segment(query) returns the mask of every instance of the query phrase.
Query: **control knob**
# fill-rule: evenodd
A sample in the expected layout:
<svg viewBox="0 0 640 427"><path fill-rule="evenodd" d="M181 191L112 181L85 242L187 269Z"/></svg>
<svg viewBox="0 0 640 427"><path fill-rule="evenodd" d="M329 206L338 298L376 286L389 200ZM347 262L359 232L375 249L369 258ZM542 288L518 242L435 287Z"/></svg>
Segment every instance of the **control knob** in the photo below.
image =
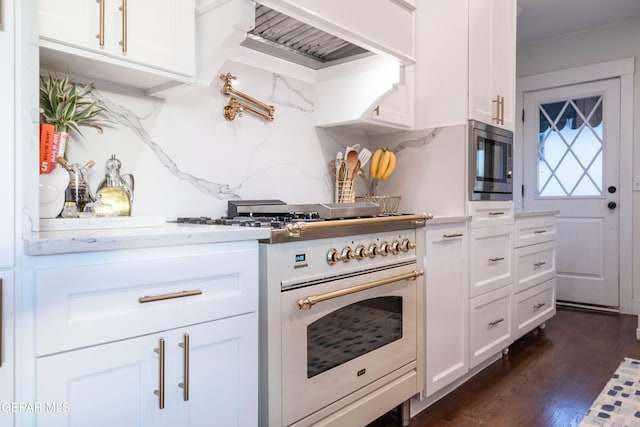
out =
<svg viewBox="0 0 640 427"><path fill-rule="evenodd" d="M396 255L399 253L400 249L400 242L397 240L395 240L391 245L390 249L389 250L392 254Z"/></svg>
<svg viewBox="0 0 640 427"><path fill-rule="evenodd" d="M354 251L351 247L347 246L348 247L343 248L342 255L342 261L346 262L350 261L356 257L356 255Z"/></svg>
<svg viewBox="0 0 640 427"><path fill-rule="evenodd" d="M331 249L327 254L327 260L328 264L333 265L341 261L342 261L343 256L335 249Z"/></svg>
<svg viewBox="0 0 640 427"><path fill-rule="evenodd" d="M400 245L400 250L403 252L407 252L410 250L411 250L415 249L416 245L408 239L404 239Z"/></svg>
<svg viewBox="0 0 640 427"><path fill-rule="evenodd" d="M373 243L369 246L368 253L370 258L374 258L381 253L380 250L380 249L377 244Z"/></svg>
<svg viewBox="0 0 640 427"><path fill-rule="evenodd" d="M355 257L356 259L361 260L369 256L369 253L364 245L358 245L355 250Z"/></svg>
<svg viewBox="0 0 640 427"><path fill-rule="evenodd" d="M380 251L381 255L385 256L389 254L390 252L390 247L389 243L385 241L385 242L382 243L380 247Z"/></svg>

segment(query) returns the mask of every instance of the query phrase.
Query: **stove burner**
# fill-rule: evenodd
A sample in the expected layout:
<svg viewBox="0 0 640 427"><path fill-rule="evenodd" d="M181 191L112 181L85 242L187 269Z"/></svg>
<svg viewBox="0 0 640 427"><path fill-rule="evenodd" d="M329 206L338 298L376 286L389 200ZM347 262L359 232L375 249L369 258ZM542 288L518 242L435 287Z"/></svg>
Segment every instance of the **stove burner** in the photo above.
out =
<svg viewBox="0 0 640 427"><path fill-rule="evenodd" d="M311 222L324 221L320 218L312 218L306 214L301 214L292 216L279 216L269 217L265 216L257 217L246 216L228 217L224 217L213 219L206 217L177 217L177 223L182 224L223 225L228 226L255 227L262 227L274 229L284 229L288 223L307 222Z"/></svg>

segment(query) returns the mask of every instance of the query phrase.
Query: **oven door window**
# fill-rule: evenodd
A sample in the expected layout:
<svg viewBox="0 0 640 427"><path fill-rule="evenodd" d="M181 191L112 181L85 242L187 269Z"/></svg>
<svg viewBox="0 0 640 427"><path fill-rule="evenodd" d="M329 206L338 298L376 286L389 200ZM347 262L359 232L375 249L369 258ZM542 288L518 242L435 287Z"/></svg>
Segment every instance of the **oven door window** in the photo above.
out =
<svg viewBox="0 0 640 427"><path fill-rule="evenodd" d="M478 136L476 159L476 177L477 181L507 183L510 178L509 173L509 169L507 160L510 154L508 144Z"/></svg>
<svg viewBox="0 0 640 427"><path fill-rule="evenodd" d="M311 378L342 364L402 338L402 296L386 296L368 299L348 305L330 313L307 326L307 378Z"/></svg>

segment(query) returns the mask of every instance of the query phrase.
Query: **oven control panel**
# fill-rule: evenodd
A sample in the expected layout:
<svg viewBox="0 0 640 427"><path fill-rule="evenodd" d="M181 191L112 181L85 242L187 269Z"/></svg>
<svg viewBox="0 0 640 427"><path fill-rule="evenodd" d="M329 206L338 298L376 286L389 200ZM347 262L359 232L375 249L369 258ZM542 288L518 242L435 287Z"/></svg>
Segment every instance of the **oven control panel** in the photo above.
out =
<svg viewBox="0 0 640 427"><path fill-rule="evenodd" d="M416 244L408 238L404 238L390 241L374 242L367 244L359 243L354 249L350 246L345 246L341 249L335 248L331 248L327 254L327 261L330 266L341 262L349 262L353 260L362 260L368 258L385 257L389 255L397 255L401 253L406 253L416 248Z"/></svg>

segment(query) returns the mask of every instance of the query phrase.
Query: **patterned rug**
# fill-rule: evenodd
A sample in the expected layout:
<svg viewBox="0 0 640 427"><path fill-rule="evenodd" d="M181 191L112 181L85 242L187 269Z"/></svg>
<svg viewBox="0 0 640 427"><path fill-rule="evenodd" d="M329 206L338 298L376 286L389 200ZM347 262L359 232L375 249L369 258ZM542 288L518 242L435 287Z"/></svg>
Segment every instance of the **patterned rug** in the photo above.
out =
<svg viewBox="0 0 640 427"><path fill-rule="evenodd" d="M640 360L625 358L594 402L580 424L580 427L594 426L619 427L640 427Z"/></svg>

